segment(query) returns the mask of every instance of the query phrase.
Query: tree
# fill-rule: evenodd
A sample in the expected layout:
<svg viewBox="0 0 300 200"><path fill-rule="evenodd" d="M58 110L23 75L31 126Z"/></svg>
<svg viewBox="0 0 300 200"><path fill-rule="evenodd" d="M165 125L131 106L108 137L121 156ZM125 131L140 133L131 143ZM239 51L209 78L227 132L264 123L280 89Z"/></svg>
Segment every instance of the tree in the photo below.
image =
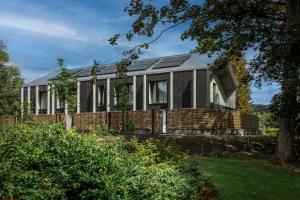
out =
<svg viewBox="0 0 300 200"><path fill-rule="evenodd" d="M237 84L237 109L244 112L251 112L252 110L251 104L250 87L250 75L246 68L246 60L241 56L243 55L232 55L231 56L229 52L225 52L216 59L216 60L213 64L210 69L213 71L217 71L221 69L225 66L230 65L232 68Z"/></svg>
<svg viewBox="0 0 300 200"><path fill-rule="evenodd" d="M252 110L251 103L251 99L250 92L251 94L250 87L250 77L245 67L246 63L245 59L241 57L234 57L230 59L230 63L234 73L237 84L237 109L244 112L251 112Z"/></svg>
<svg viewBox="0 0 300 200"><path fill-rule="evenodd" d="M121 132L125 133L127 131L128 124L124 123L127 122L129 123L127 119L126 110L128 109L129 103L129 95L130 95L126 84L128 67L129 66L131 65L133 60L138 58L133 54L132 53L131 57L122 60L121 62L117 63L117 72L116 74L117 80L115 84L114 89L113 96L116 101L117 105L116 106L118 110L121 110L122 114L122 128Z"/></svg>
<svg viewBox="0 0 300 200"><path fill-rule="evenodd" d="M57 79L53 80L51 84L53 85L52 90L56 95L56 99L57 97L61 103L62 101L65 105L65 109L67 109L66 118L66 127L67 129L71 127L72 123L72 117L74 114L76 110L76 106L77 88L77 79L75 75L68 71L64 65L64 59L62 58L58 58L58 65L60 69L60 73L59 74L56 78Z"/></svg>
<svg viewBox="0 0 300 200"><path fill-rule="evenodd" d="M192 4L185 0L170 0L169 4L160 6L154 5L153 1L131 0L129 4L125 9L129 16L133 18L132 28L126 35L127 40L131 41L134 36L145 36L149 37L156 36L151 41L138 45L129 52L124 53L137 54L143 49L147 48L169 30L182 24L187 24L187 28L181 35L181 39L190 39L197 42L197 49L199 53L206 53L210 54L214 53L235 56L240 56L244 54L246 50L254 49L256 54L251 61L249 68L254 79L259 86L262 81L281 83L282 97L280 112L280 133L278 139L278 144L277 157L279 162L283 164L293 160L292 145L294 136L296 133L296 121L299 111L297 104L299 94L300 42L300 0L254 0L250 1L238 0L206 0L202 3L197 3ZM112 45L116 45L121 34L117 34L109 40ZM157 28L166 27L160 31L157 34Z"/></svg>
<svg viewBox="0 0 300 200"><path fill-rule="evenodd" d="M97 75L100 69L100 65L95 59L92 67L91 70L92 81L91 79L93 85L96 85L97 83Z"/></svg>
<svg viewBox="0 0 300 200"><path fill-rule="evenodd" d="M11 115L19 115L20 113L20 105L19 101L20 93L20 88L21 88L23 84L23 80L21 77L20 71L18 67L12 66L8 64L9 60L9 55L5 50L5 46L1 40L0 43L0 78L1 82L0 87L0 116Z"/></svg>

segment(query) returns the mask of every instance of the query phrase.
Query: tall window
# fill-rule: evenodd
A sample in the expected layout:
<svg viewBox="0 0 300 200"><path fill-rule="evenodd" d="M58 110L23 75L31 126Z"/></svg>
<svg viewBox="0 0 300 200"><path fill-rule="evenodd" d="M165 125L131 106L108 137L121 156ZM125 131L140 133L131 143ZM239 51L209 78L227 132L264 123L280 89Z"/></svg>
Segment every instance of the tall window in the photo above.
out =
<svg viewBox="0 0 300 200"><path fill-rule="evenodd" d="M39 108L42 110L47 109L47 93L46 91L42 91L40 92L39 93Z"/></svg>
<svg viewBox="0 0 300 200"><path fill-rule="evenodd" d="M56 97L56 108L59 109L63 109L64 107L64 102L60 101L58 97Z"/></svg>
<svg viewBox="0 0 300 200"><path fill-rule="evenodd" d="M125 87L128 93L128 105L132 105L133 103L133 84L126 84ZM121 99L119 99L118 98L115 94L113 100L114 106L118 106L118 100L121 102L121 101L124 102L121 100L124 100L123 96L118 97ZM116 89L114 87L114 94L116 93ZM120 95L122 95L121 93Z"/></svg>
<svg viewBox="0 0 300 200"><path fill-rule="evenodd" d="M127 89L128 93L128 105L132 105L133 103L133 84L126 84Z"/></svg>
<svg viewBox="0 0 300 200"><path fill-rule="evenodd" d="M102 107L105 106L105 91L104 86L99 86L98 89L98 100L97 105L98 107Z"/></svg>
<svg viewBox="0 0 300 200"><path fill-rule="evenodd" d="M217 87L216 83L213 83L213 103L218 104L219 104L219 93L218 95Z"/></svg>
<svg viewBox="0 0 300 200"><path fill-rule="evenodd" d="M167 82L165 81L157 81L155 82L150 82L150 98L149 100L150 104L163 103L167 103Z"/></svg>

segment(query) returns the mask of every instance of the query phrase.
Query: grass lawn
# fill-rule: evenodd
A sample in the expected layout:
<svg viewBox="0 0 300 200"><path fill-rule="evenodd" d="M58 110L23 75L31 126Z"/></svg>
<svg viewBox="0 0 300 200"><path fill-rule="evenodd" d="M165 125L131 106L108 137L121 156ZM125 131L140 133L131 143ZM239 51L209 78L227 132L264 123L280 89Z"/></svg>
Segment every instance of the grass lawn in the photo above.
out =
<svg viewBox="0 0 300 200"><path fill-rule="evenodd" d="M247 199L256 200L300 200L300 174L292 173L286 170L275 167L263 161L253 160L239 160L227 159L205 158L201 158L200 161L202 167L202 171L210 178L217 189L220 199L235 200L249 200Z"/></svg>

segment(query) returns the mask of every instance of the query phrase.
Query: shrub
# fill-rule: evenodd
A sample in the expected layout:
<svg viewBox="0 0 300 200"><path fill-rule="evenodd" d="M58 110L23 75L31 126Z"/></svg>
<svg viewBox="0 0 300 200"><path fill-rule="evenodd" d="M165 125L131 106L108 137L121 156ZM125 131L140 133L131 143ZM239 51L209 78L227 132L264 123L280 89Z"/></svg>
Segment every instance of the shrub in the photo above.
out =
<svg viewBox="0 0 300 200"><path fill-rule="evenodd" d="M263 136L271 136L276 137L277 136L279 132L279 128L268 128L263 132Z"/></svg>
<svg viewBox="0 0 300 200"><path fill-rule="evenodd" d="M129 121L125 123L124 128L124 133L131 133L131 135L134 131L134 123L131 121Z"/></svg>
<svg viewBox="0 0 300 200"><path fill-rule="evenodd" d="M98 141L96 135L82 135L73 130L66 132L62 125L47 123L30 123L7 128L0 135L0 199L96 199L199 199L201 189L207 184L201 175L198 164L196 164L186 156L168 157L161 156L157 146L152 143L140 144L134 139L127 143L124 139L119 139L112 143L102 143Z"/></svg>
<svg viewBox="0 0 300 200"><path fill-rule="evenodd" d="M114 134L114 130L111 128L106 124L99 124L97 125L93 125L88 127L88 133L92 135L101 136L105 136L112 135Z"/></svg>

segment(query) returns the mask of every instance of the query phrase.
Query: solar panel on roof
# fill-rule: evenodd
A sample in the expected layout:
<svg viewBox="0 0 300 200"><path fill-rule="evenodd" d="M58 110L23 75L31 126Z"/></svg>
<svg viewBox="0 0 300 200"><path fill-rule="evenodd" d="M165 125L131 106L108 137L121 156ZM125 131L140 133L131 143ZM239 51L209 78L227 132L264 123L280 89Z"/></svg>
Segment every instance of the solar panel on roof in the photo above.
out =
<svg viewBox="0 0 300 200"><path fill-rule="evenodd" d="M159 61L159 59L150 59L148 60L143 60L134 62L129 68L128 71L135 71L144 70L148 68L152 65Z"/></svg>
<svg viewBox="0 0 300 200"><path fill-rule="evenodd" d="M171 67L175 67L180 65L190 57L190 55L184 55L180 56L167 58L162 59L162 61L158 63L155 67L152 68L154 69L164 68Z"/></svg>
<svg viewBox="0 0 300 200"><path fill-rule="evenodd" d="M78 76L82 77L86 76L90 76L91 74L91 68L86 68L82 70L78 73Z"/></svg>
<svg viewBox="0 0 300 200"><path fill-rule="evenodd" d="M100 74L107 74L114 73L118 70L117 69L116 65L108 65L105 67L101 70L100 69Z"/></svg>

